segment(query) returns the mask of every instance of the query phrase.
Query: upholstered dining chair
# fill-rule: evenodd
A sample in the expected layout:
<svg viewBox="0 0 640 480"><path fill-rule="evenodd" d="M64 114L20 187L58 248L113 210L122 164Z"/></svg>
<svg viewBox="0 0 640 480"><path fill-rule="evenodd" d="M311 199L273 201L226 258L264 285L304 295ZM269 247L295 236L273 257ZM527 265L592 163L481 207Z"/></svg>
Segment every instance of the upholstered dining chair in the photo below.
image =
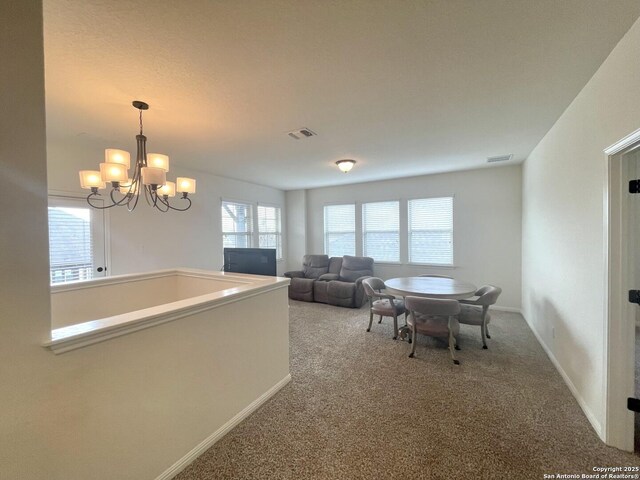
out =
<svg viewBox="0 0 640 480"><path fill-rule="evenodd" d="M415 354L418 333L432 337L448 339L449 350L454 364L460 363L455 356L454 350L458 350L456 339L459 332L459 323L456 317L460 312L460 305L457 300L449 299L442 299L408 296L405 300L407 310L409 311L408 324L411 329L413 341L409 357L413 358Z"/></svg>
<svg viewBox="0 0 640 480"><path fill-rule="evenodd" d="M385 284L382 279L375 277L369 277L361 281L369 301L370 311L370 318L367 333L371 330L374 315L379 315L379 323L382 323L382 316L388 316L393 318L394 335L393 337L394 341L398 335L398 316L405 314L406 319L405 300L399 299L392 295L384 292L385 288Z"/></svg>
<svg viewBox="0 0 640 480"><path fill-rule="evenodd" d="M483 349L487 349L486 338L491 338L488 329L488 325L491 319L489 312L489 307L495 304L502 291L501 288L491 285L486 285L477 290L473 298L469 299L460 300L461 306L461 310L457 320L463 324L480 326L482 335Z"/></svg>
<svg viewBox="0 0 640 480"><path fill-rule="evenodd" d="M420 277L429 277L442 278L453 279L453 277L444 275L434 274L421 274L417 276Z"/></svg>

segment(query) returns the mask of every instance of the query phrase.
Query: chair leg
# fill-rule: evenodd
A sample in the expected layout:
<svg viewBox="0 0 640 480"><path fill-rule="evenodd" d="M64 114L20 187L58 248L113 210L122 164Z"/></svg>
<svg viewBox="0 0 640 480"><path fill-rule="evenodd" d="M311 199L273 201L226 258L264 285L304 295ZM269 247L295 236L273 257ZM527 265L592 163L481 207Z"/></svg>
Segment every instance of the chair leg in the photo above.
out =
<svg viewBox="0 0 640 480"><path fill-rule="evenodd" d="M409 355L410 359L414 357L417 341L416 340L416 331L415 326L414 326L411 331L412 331L412 338L413 340L410 354Z"/></svg>
<svg viewBox="0 0 640 480"><path fill-rule="evenodd" d="M483 335L487 338L491 338L489 334L488 327L486 323L489 310L489 306L483 306L482 317L483 325L482 323L483 331ZM484 346L483 348L486 348L486 342Z"/></svg>
<svg viewBox="0 0 640 480"><path fill-rule="evenodd" d="M459 365L460 362L455 358L455 353L453 352L457 349L457 344L452 328L452 323L455 317L450 315L448 320L449 340L449 348L452 360L453 360L454 364Z"/></svg>
<svg viewBox="0 0 640 480"><path fill-rule="evenodd" d="M398 330L397 315L395 312L393 318L393 322L394 334L393 339L396 340L398 335Z"/></svg>
<svg viewBox="0 0 640 480"><path fill-rule="evenodd" d="M369 332L371 328L373 320L373 313L370 309L370 318L369 325L366 331Z"/></svg>
<svg viewBox="0 0 640 480"><path fill-rule="evenodd" d="M409 311L407 310L405 310L404 324L403 328L406 328L408 333L408 343L410 343L412 342L411 331L408 327L408 321Z"/></svg>
<svg viewBox="0 0 640 480"><path fill-rule="evenodd" d="M488 349L486 342L485 333L486 329L486 325L483 321L483 323L481 326L481 330L483 346L482 348L484 349Z"/></svg>
<svg viewBox="0 0 640 480"><path fill-rule="evenodd" d="M382 321L383 316L381 315L380 314L378 323L380 324Z"/></svg>
<svg viewBox="0 0 640 480"><path fill-rule="evenodd" d="M459 365L460 363L455 357L454 351L455 349L455 339L452 331L450 329L449 334L449 348L451 356L452 359L454 364Z"/></svg>

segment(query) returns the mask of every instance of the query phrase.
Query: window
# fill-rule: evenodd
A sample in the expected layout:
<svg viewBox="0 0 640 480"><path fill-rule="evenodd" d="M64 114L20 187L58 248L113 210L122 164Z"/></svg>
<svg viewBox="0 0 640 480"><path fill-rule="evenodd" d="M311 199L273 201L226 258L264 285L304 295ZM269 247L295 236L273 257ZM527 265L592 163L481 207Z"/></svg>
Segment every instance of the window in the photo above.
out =
<svg viewBox="0 0 640 480"><path fill-rule="evenodd" d="M331 256L356 255L355 242L355 204L347 204L345 205L329 205L324 207L324 212L325 254Z"/></svg>
<svg viewBox="0 0 640 480"><path fill-rule="evenodd" d="M383 202L367 203L362 205L363 227L363 252L364 256L371 257L380 262L400 262L399 242L399 201Z"/></svg>
<svg viewBox="0 0 640 480"><path fill-rule="evenodd" d="M272 248L276 249L276 258L279 260L283 258L282 251L282 246L281 215L281 211L280 207L258 205L257 209L258 215L258 239L260 248Z"/></svg>
<svg viewBox="0 0 640 480"><path fill-rule="evenodd" d="M252 218L252 205L248 204L228 201L222 201L221 211L222 215L222 223L223 247L238 248L250 248L252 245L253 225Z"/></svg>
<svg viewBox="0 0 640 480"><path fill-rule="evenodd" d="M48 215L49 239L50 279L51 285L82 280L89 280L106 274L104 239L104 227L103 212L89 207L84 199L51 196L49 200Z"/></svg>
<svg viewBox="0 0 640 480"><path fill-rule="evenodd" d="M411 200L408 203L408 211L409 261L415 263L441 265L453 265L453 197L443 197L435 198Z"/></svg>

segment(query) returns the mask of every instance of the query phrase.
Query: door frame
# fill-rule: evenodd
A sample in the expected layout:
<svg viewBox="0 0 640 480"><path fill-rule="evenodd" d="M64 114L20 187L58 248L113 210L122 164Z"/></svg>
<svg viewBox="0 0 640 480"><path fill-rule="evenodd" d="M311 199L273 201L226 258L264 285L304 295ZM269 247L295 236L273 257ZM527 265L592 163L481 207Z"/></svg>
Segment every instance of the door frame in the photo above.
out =
<svg viewBox="0 0 640 480"><path fill-rule="evenodd" d="M634 395L635 343L635 321L632 306L627 300L627 291L631 274L629 266L633 263L632 249L628 248L629 231L628 226L629 203L628 198L628 179L621 160L623 155L633 149L640 141L640 128L604 150L606 157L606 177L604 193L604 224L605 294L604 303L606 324L603 332L604 352L603 359L604 363L603 376L604 389L603 404L605 412L603 430L605 444L627 451L634 451L634 414L626 408L626 398Z"/></svg>

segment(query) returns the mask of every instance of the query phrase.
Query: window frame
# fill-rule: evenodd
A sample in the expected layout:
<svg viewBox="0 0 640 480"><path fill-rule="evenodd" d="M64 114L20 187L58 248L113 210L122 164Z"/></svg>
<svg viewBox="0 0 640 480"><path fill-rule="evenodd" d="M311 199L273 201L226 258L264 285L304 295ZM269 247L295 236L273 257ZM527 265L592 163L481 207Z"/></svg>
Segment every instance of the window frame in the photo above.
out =
<svg viewBox="0 0 640 480"><path fill-rule="evenodd" d="M47 213L52 201L63 201L81 202L87 204L90 208L91 212L101 212L101 220L94 223L92 219L92 235L94 232L95 225L100 224L98 228L102 229L101 241L103 246L102 259L102 263L104 266L104 275L91 277L93 278L80 281L90 281L111 276L112 266L110 220L110 213L109 209L99 210L93 209L86 202L86 196L75 192L63 190L49 189L47 192ZM48 265L50 286L60 286L70 283L66 282L52 284L50 276L51 269L50 260ZM95 204L104 204L102 199L94 199ZM47 245L47 250L50 255L50 244L48 238ZM47 220L47 229L49 228L48 219Z"/></svg>
<svg viewBox="0 0 640 480"><path fill-rule="evenodd" d="M334 256L329 253L327 249L327 241L328 233L345 233L343 234L353 233L354 243L354 249L353 256L358 256L358 213L357 215L358 206L358 202L336 202L334 203L329 203L323 204L323 251L325 255ZM344 206L351 206L352 204L354 209L353 222L353 232L349 231L337 231L327 232L326 225L327 227L327 217L326 212L327 207ZM346 256L351 254L342 254Z"/></svg>
<svg viewBox="0 0 640 480"><path fill-rule="evenodd" d="M259 211L259 207L274 208L279 211L278 217L279 221L278 230L275 234L276 236L276 261L280 262L284 261L283 228L283 210L281 205L263 202L258 202L255 204L256 214L256 231L258 248L270 248L268 247L260 247L260 237L261 233L266 234L271 234L274 232L260 232Z"/></svg>
<svg viewBox="0 0 640 480"><path fill-rule="evenodd" d="M413 197L406 199L406 215L407 227L406 229L407 265L420 266L427 266L448 269L456 268L455 259L455 224L456 198L455 194L450 194L446 195L437 195ZM415 262L411 260L411 239L410 210L409 203L413 200L420 200L439 199L442 198L451 198L451 264L429 263Z"/></svg>
<svg viewBox="0 0 640 480"><path fill-rule="evenodd" d="M224 202L246 205L250 207L252 218L252 230L248 233L250 240L250 247L230 247L233 248L267 248L259 246L259 231L258 208L259 206L276 208L280 210L280 231L279 235L280 243L280 251L281 257L278 259L278 250L276 247L276 263L283 263L285 258L285 253L284 214L284 209L282 205L277 203L251 201L234 198L224 197L220 197L219 209L220 217L220 232L222 244L222 250L219 254L223 255L224 249L224 238L225 232L223 228L222 206ZM236 232L229 232L233 234Z"/></svg>
<svg viewBox="0 0 640 480"><path fill-rule="evenodd" d="M402 199L388 199L384 200L372 200L360 203L361 231L361 237L360 241L362 253L363 256L368 256L374 259L375 264L397 265L402 265L403 238L402 237L402 213L403 203L407 203ZM378 260L366 254L366 247L365 214L365 205L376 203L397 203L398 223L397 233L398 235L398 260ZM370 233L389 233L392 231L371 231Z"/></svg>
<svg viewBox="0 0 640 480"><path fill-rule="evenodd" d="M230 248L257 248L254 247L256 240L254 237L256 229L255 222L255 203L241 200L226 198L221 198L219 207L220 209L220 227L223 252L225 247L224 242L225 235L247 236L249 245L246 247L227 247ZM250 231L241 233L237 232L226 232L224 229L224 218L222 212L225 203L230 203L247 206L251 216Z"/></svg>

